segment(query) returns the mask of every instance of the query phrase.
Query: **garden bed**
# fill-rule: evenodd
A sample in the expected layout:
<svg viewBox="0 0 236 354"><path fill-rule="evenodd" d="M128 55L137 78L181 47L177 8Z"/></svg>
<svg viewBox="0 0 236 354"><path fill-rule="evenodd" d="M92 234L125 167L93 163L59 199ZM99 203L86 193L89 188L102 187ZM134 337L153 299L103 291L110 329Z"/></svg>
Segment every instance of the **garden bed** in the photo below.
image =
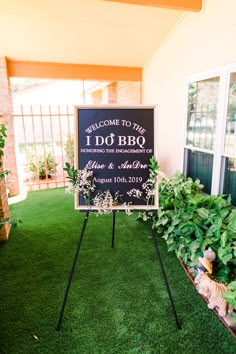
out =
<svg viewBox="0 0 236 354"><path fill-rule="evenodd" d="M214 309L210 311L213 311L214 313L218 318L231 334L236 340L236 326L235 324L233 329L221 316L220 317L217 310L215 309ZM179 261L182 267L190 281L194 287L197 292L196 285L193 278L189 272L188 269L180 258L179 257ZM209 303L208 299L204 296L203 295L198 293L207 305Z"/></svg>

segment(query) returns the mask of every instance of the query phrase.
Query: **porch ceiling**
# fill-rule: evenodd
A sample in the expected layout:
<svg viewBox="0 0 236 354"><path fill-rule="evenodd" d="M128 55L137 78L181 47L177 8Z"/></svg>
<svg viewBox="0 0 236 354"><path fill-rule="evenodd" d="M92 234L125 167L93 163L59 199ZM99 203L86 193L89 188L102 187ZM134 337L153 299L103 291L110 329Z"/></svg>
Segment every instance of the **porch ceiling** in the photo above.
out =
<svg viewBox="0 0 236 354"><path fill-rule="evenodd" d="M90 0L0 0L0 56L5 56L17 60L88 64L126 66L142 67L148 60L155 50L159 48L184 14L181 10L170 9L121 3L112 1Z"/></svg>

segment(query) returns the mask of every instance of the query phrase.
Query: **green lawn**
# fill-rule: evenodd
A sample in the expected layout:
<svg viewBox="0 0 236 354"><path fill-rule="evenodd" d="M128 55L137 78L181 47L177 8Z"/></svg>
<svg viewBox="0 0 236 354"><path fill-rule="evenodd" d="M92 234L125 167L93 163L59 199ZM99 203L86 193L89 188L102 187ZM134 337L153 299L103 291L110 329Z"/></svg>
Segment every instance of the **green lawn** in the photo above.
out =
<svg viewBox="0 0 236 354"><path fill-rule="evenodd" d="M146 224L136 221L135 215L127 216L123 213L116 214L116 230L115 249L111 249L112 215L100 216L90 215L65 310L61 331L55 331L72 262L83 222L84 214L73 209L73 197L64 193L64 189L30 192L27 199L11 206L12 217L23 217L24 222L11 232L9 240L0 244L0 289L1 298L0 321L0 353L13 354L57 354L61 353L98 354L153 353L186 354L236 353L236 342L198 295L186 276L174 254L168 254L163 239L158 240L178 316L182 326L181 331L177 328L153 244Z"/></svg>

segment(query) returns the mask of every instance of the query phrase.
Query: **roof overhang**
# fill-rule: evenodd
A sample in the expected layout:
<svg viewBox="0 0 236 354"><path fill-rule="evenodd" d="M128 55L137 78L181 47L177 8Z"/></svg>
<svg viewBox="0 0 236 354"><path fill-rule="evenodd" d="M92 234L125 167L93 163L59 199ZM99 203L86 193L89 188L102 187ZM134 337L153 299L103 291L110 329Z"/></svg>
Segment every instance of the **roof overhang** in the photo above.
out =
<svg viewBox="0 0 236 354"><path fill-rule="evenodd" d="M199 12L202 8L202 0L103 0L105 1L116 2L129 4L138 5L148 6L165 8L178 10L187 11Z"/></svg>

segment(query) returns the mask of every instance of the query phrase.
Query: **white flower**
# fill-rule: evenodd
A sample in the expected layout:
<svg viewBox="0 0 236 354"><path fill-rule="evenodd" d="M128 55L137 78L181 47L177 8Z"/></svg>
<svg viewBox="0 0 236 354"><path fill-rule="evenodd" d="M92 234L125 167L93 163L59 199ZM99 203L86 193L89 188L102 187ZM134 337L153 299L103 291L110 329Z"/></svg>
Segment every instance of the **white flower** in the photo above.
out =
<svg viewBox="0 0 236 354"><path fill-rule="evenodd" d="M126 215L130 216L131 215L133 214L130 208L130 204L129 203L125 203L124 205L125 207L125 211Z"/></svg>
<svg viewBox="0 0 236 354"><path fill-rule="evenodd" d="M102 192L98 191L98 192L94 198L93 201L94 205L96 206L98 210L98 214L103 214L101 213L107 214L112 212L113 201L113 197L110 191L108 190L104 192Z"/></svg>
<svg viewBox="0 0 236 354"><path fill-rule="evenodd" d="M65 193L72 194L74 195L75 190L74 192L74 186L70 184L71 185L67 186L66 190L65 188Z"/></svg>
<svg viewBox="0 0 236 354"><path fill-rule="evenodd" d="M143 194L139 189L134 189L134 188L132 189L126 193L131 197L140 198L138 199L142 198Z"/></svg>
<svg viewBox="0 0 236 354"><path fill-rule="evenodd" d="M73 186L68 188L67 192L69 193L73 193L77 192L81 194L86 198L87 198L95 191L96 187L95 182L95 178L92 171L85 168L86 169L80 170L78 170L78 175L76 180Z"/></svg>
<svg viewBox="0 0 236 354"><path fill-rule="evenodd" d="M112 212L113 210L113 206L120 204L121 196L118 191L113 196L109 190L103 191L105 192L98 191L96 195L93 199L93 202L95 206L98 210L98 214L107 214Z"/></svg>

